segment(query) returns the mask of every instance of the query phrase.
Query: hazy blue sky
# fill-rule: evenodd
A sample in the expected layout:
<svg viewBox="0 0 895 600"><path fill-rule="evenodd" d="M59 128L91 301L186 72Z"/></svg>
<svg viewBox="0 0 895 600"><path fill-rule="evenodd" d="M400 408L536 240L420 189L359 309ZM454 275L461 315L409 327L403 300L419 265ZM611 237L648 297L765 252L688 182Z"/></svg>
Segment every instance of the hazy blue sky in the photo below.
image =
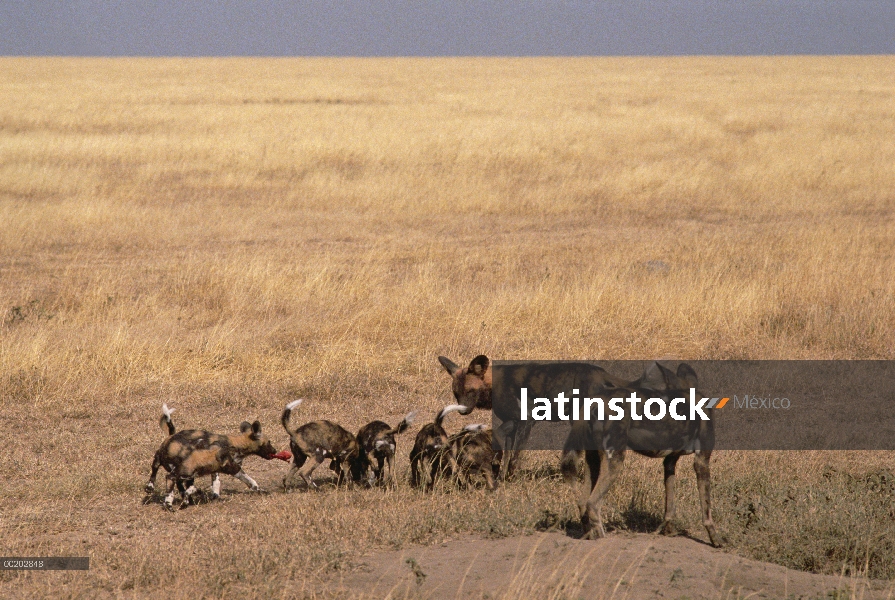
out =
<svg viewBox="0 0 895 600"><path fill-rule="evenodd" d="M895 54L895 0L640 0L596 2L466 1L452 2L433 0L405 1L235 0L231 1L155 0L0 0L0 55L253 55L257 56L510 55L791 54Z"/></svg>

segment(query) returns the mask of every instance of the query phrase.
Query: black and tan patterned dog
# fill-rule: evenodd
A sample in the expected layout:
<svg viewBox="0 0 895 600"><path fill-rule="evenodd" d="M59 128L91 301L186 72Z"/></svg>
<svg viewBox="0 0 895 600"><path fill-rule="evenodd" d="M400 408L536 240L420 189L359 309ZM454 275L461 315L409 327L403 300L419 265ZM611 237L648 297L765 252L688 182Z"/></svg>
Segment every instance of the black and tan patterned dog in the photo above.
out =
<svg viewBox="0 0 895 600"><path fill-rule="evenodd" d="M385 422L377 420L364 425L358 432L357 439L364 451L367 461L367 467L370 471L370 482L376 481L380 484L387 483L394 485L395 480L393 470L393 462L396 451L396 441L395 436L406 431L415 419L416 411L407 414L399 424L393 428ZM388 467L388 480L385 479L385 468L386 463Z"/></svg>
<svg viewBox="0 0 895 600"><path fill-rule="evenodd" d="M274 458L289 459L288 453L277 453L270 441L262 433L259 420L253 423L243 422L240 427L240 433L232 435L222 435L203 430L183 430L177 433L171 416L173 411L163 404L160 425L167 430L169 436L157 451L153 460L150 477L145 489L150 494L154 492L156 475L160 467L168 472L167 494L164 501L164 507L172 511L175 488L181 493L181 508L187 507L198 490L195 485L195 478L208 475L212 475L212 499L220 496L220 473L229 474L243 482L253 491L262 491L256 482L242 470L242 463L247 456L256 455L268 460Z"/></svg>
<svg viewBox="0 0 895 600"><path fill-rule="evenodd" d="M458 471L453 449L450 443L448 435L443 426L443 421L447 414L454 412L461 412L466 408L460 404L453 404L445 407L438 412L434 422L424 425L416 436L413 448L410 453L411 473L411 486L416 487L423 486L426 491L431 491L438 477L443 471L445 475Z"/></svg>
<svg viewBox="0 0 895 600"><path fill-rule="evenodd" d="M293 466L282 482L285 490L289 479L296 473L304 480L308 487L318 487L311 478L311 474L326 458L331 460L330 468L338 474L338 484L343 484L347 475L353 483L361 482L366 469L367 461L365 453L354 435L339 425L326 420L309 422L293 430L289 425L291 414L304 400L300 399L287 404L281 416L281 423L290 437L290 444L293 456Z"/></svg>

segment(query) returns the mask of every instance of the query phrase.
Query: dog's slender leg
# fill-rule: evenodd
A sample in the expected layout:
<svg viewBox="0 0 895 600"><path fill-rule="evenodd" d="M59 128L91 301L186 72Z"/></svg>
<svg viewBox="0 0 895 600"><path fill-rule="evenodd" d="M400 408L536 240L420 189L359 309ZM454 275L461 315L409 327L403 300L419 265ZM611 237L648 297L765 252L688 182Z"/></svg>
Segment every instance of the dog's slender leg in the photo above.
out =
<svg viewBox="0 0 895 600"><path fill-rule="evenodd" d="M420 457L415 455L411 457L411 462L410 466L411 470L410 475L410 481L411 487L416 488L420 488L421 478L421 474Z"/></svg>
<svg viewBox="0 0 895 600"><path fill-rule="evenodd" d="M709 535L712 545L716 547L721 547L723 543L715 528L711 514L711 492L710 469L709 464L711 452L703 452L697 451L694 456L694 469L696 473L700 501L703 514L703 522Z"/></svg>
<svg viewBox="0 0 895 600"><path fill-rule="evenodd" d="M288 490L287 484L288 480L292 478L299 470L299 466L293 463L291 468L283 480L283 484L284 492Z"/></svg>
<svg viewBox="0 0 895 600"><path fill-rule="evenodd" d="M318 457L314 457L314 459L306 462L298 472L298 474L305 482L308 487L318 488L317 484L311 479L311 475L313 472L322 462Z"/></svg>
<svg viewBox="0 0 895 600"><path fill-rule="evenodd" d="M396 483L393 468L393 458L390 454L386 459L387 464L388 468L387 480L383 468L384 464L380 463L379 483L385 482L391 488L396 488Z"/></svg>
<svg viewBox="0 0 895 600"><path fill-rule="evenodd" d="M288 491L287 484L288 480L292 478L307 461L307 456L298 448L292 445L293 457L292 467L283 480L284 492Z"/></svg>
<svg viewBox="0 0 895 600"><path fill-rule="evenodd" d="M422 482L426 491L430 491L434 486L433 470L434 466L432 461L428 456L424 456L420 462L420 470L424 480Z"/></svg>
<svg viewBox="0 0 895 600"><path fill-rule="evenodd" d="M674 533L674 526L672 522L676 514L675 493L676 465L679 459L679 455L669 455L663 459L665 494L665 513L663 522L657 532L668 535Z"/></svg>
<svg viewBox="0 0 895 600"><path fill-rule="evenodd" d="M585 452L584 469L584 473L578 505L581 522L585 535L589 534L591 524L589 519L588 508L588 501L595 486L600 473L600 458L596 451Z"/></svg>
<svg viewBox="0 0 895 600"><path fill-rule="evenodd" d="M168 475L167 494L164 501L164 507L168 510L173 510L173 502L175 493L175 489L177 489L177 485L175 483L175 476L172 474Z"/></svg>
<svg viewBox="0 0 895 600"><path fill-rule="evenodd" d="M216 500L220 498L220 494L221 484L220 477L218 473L214 473L212 481L212 499Z"/></svg>
<svg viewBox="0 0 895 600"><path fill-rule="evenodd" d="M244 473L245 472L241 470L234 475L234 476L245 484L253 491L262 491L256 482L251 477Z"/></svg>
<svg viewBox="0 0 895 600"><path fill-rule="evenodd" d="M336 473L337 477L337 481L336 483L337 487L341 487L345 480L345 466L343 462L336 459L332 459L330 463L330 469Z"/></svg>
<svg viewBox="0 0 895 600"><path fill-rule="evenodd" d="M517 423L510 419L502 424L493 434L498 438L502 453L499 475L498 477L499 481L505 481L508 475L511 458L515 444L515 438Z"/></svg>
<svg viewBox="0 0 895 600"><path fill-rule="evenodd" d="M450 450L447 454L447 467L448 475L454 474L461 475L461 470L454 454Z"/></svg>
<svg viewBox="0 0 895 600"><path fill-rule="evenodd" d="M492 468L491 470L490 465L486 466L488 467L481 471L483 474L486 481L486 484L489 491L494 491L498 488L494 478Z"/></svg>
<svg viewBox="0 0 895 600"><path fill-rule="evenodd" d="M456 472L455 479L457 486L461 489L467 489L474 486L474 480L472 474L470 470L466 468L462 468Z"/></svg>
<svg viewBox="0 0 895 600"><path fill-rule="evenodd" d="M499 481L504 481L513 475L516 469L521 449L527 441L530 434L531 426L530 422L512 421L506 421L495 431L502 453L500 461L500 466Z"/></svg>
<svg viewBox="0 0 895 600"><path fill-rule="evenodd" d="M193 494L196 494L197 488L191 483L186 489L183 494L182 503L181 501L180 509L186 508L190 503Z"/></svg>
<svg viewBox="0 0 895 600"><path fill-rule="evenodd" d="M602 538L606 535L602 520L602 508L603 498L613 482L624 466L624 451L617 451L610 454L603 450L599 450L600 470L594 489L587 503L587 519L590 529L584 534L586 539Z"/></svg>
<svg viewBox="0 0 895 600"><path fill-rule="evenodd" d="M158 470L160 466L160 462L158 456L155 456L152 463L150 476L145 488L146 494L152 494L155 489L155 482L157 475Z"/></svg>

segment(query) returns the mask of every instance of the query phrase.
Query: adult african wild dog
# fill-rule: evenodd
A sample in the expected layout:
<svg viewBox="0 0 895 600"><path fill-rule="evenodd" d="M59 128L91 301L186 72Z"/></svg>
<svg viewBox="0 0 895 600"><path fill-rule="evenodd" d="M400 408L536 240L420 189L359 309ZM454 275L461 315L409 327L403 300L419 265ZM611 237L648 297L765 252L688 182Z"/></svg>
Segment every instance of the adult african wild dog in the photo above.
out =
<svg viewBox="0 0 895 600"><path fill-rule="evenodd" d="M473 475L480 475L484 477L488 490L496 490L495 474L494 470L499 464L492 442L492 430L484 425L478 424L468 426L450 438L450 443L455 455L457 467L456 475L458 483L462 486L470 485L473 481Z"/></svg>
<svg viewBox="0 0 895 600"><path fill-rule="evenodd" d="M283 480L284 491L289 480L296 472L304 480L308 487L318 487L310 477L313 472L326 458L331 460L331 467L338 475L337 485L345 481L346 469L352 482L360 482L366 470L366 457L364 451L353 434L336 424L326 420L309 422L293 430L289 425L291 414L304 400L300 399L287 404L281 416L281 423L290 437L290 445L293 456L293 466Z"/></svg>
<svg viewBox="0 0 895 600"><path fill-rule="evenodd" d="M380 484L384 482L384 465L388 464L389 480L394 485L393 462L396 449L396 435L404 432L413 422L416 412L409 412L398 425L393 428L383 421L376 420L364 425L358 432L356 437L365 454L368 466L372 471L371 475Z"/></svg>
<svg viewBox="0 0 895 600"><path fill-rule="evenodd" d="M427 491L432 489L439 474L445 469L449 472L456 472L457 467L453 449L450 443L448 435L443 427L443 421L447 414L461 411L466 407L458 404L446 406L438 412L434 422L424 425L416 436L414 445L410 453L411 477L411 486L416 487L424 486Z"/></svg>
<svg viewBox="0 0 895 600"><path fill-rule="evenodd" d="M154 456L149 479L145 489L150 494L154 491L157 472L161 466L168 472L168 485L164 505L168 510L173 508L175 486L182 496L181 508L187 507L197 490L194 484L195 478L207 475L212 475L212 498L220 497L220 472L234 476L255 491L261 491L257 483L242 470L242 462L248 455L256 455L269 460L279 456L269 440L262 433L259 421L241 423L239 435L221 435L202 430L183 430L177 433L171 415L173 411L163 404L160 425L167 430L169 436L162 444Z"/></svg>
<svg viewBox="0 0 895 600"><path fill-rule="evenodd" d="M529 436L532 421L520 421L518 406L511 407L506 404L493 405L492 395L493 381L492 363L487 356L479 355L472 360L468 367L462 368L446 357L439 355L438 360L452 377L452 391L459 404L466 408L460 414L469 414L475 408L493 410L493 416L501 423L492 433L500 449L495 458L501 463L498 478L501 482L512 474L520 455L520 450ZM581 363L584 373L581 379L591 386L597 385L607 388L613 388L628 382L612 376L603 369L590 363ZM516 387L516 381L501 381L504 386ZM532 373L522 373L527 377Z"/></svg>
<svg viewBox="0 0 895 600"><path fill-rule="evenodd" d="M664 459L665 513L659 532L668 534L674 532L675 502L675 472L678 459L683 455L694 454L694 464L704 524L713 546L720 546L722 541L715 528L711 514L710 458L715 441L713 420L675 421L668 415L662 420L633 420L628 413L621 421L580 421L574 424L566 443L561 464L562 472L568 482L576 480L579 458L584 457L584 479L578 506L585 538L605 537L601 511L603 498L622 469L626 448L643 455ZM687 396L690 388L697 388L697 375L689 365L682 362L674 372L654 362L646 370L641 378L620 389L588 391L592 397L622 397L636 392L640 398L662 398L667 402L674 398ZM703 409L712 419L711 409Z"/></svg>

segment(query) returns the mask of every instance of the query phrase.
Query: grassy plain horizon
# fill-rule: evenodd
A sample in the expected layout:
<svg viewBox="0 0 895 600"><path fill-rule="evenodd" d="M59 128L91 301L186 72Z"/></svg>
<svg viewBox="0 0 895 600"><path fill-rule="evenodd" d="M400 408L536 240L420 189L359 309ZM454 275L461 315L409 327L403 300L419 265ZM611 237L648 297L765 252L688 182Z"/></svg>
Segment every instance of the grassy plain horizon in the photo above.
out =
<svg viewBox="0 0 895 600"><path fill-rule="evenodd" d="M258 418L279 449L286 441L276 418L287 400L308 398L295 419L331 418L353 431L372 419L395 421L418 408L422 422L452 398L436 355L466 362L480 352L496 359L895 359L895 61L885 57L462 59L0 59L0 414L17 441L0 467L0 524L7 554L90 553L90 575L0 573L0 586L38 595L64 583L139 596L172 584L203 587L211 597L245 591L261 596L315 589L308 574L351 568L355 544L397 547L465 534L506 535L573 518L572 493L557 480L554 456L532 456L526 476L495 493L419 495L404 488L389 493L394 511L383 511L380 490L256 496L227 480L228 502L168 514L139 502L152 454L163 438L156 425L162 401L176 407L177 426L232 432L244 418ZM810 571L839 572L846 563L875 577L895 578L891 453L727 453L713 458L716 523L736 551ZM640 513L661 514L659 462L633 459L610 501L610 524L636 530ZM679 485L680 519L700 535L694 477L686 459ZM249 459L246 471L273 490L282 476L277 467ZM261 547L245 567L240 547L247 538ZM402 471L415 429L399 441ZM175 552L185 539L198 540L185 555ZM279 576L274 584L259 574L262 566ZM490 418L477 412L452 426Z"/></svg>

